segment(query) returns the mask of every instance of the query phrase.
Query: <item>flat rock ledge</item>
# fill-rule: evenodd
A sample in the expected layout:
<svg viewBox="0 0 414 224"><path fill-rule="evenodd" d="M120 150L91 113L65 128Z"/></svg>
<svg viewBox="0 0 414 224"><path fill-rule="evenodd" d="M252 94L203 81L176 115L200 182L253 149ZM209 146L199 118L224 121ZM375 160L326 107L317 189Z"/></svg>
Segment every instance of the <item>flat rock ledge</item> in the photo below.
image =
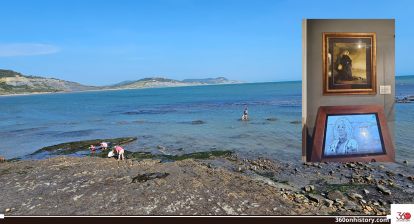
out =
<svg viewBox="0 0 414 224"><path fill-rule="evenodd" d="M251 118L248 118L244 119L238 119L238 121L249 121L253 119Z"/></svg>
<svg viewBox="0 0 414 224"><path fill-rule="evenodd" d="M89 157L82 158L61 156L42 160L28 160L11 163L0 163L0 212L10 209L7 215L327 215L332 209L318 209L313 206L304 205L300 206L288 199L282 197L277 188L254 181L238 173L233 173L226 170L215 170L191 160L161 163L155 159L148 159L140 161L128 160L118 162L114 159Z"/></svg>

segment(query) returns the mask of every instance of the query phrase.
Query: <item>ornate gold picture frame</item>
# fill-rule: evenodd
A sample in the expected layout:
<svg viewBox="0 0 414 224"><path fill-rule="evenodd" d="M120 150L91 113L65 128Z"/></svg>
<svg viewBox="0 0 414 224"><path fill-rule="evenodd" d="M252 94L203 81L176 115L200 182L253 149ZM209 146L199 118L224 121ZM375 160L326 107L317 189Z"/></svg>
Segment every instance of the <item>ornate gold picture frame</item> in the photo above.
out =
<svg viewBox="0 0 414 224"><path fill-rule="evenodd" d="M367 94L377 94L376 57L376 33L323 33L323 95Z"/></svg>

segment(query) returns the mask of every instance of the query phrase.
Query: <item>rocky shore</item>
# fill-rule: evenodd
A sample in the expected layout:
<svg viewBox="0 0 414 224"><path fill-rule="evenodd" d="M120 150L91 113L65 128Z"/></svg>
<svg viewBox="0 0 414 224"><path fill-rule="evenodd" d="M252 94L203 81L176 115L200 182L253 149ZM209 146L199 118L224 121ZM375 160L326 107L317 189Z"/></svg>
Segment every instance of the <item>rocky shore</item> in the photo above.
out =
<svg viewBox="0 0 414 224"><path fill-rule="evenodd" d="M401 98L396 97L395 99L395 103L413 103L414 101L414 95L409 95L411 96L408 96Z"/></svg>
<svg viewBox="0 0 414 224"><path fill-rule="evenodd" d="M387 163L305 163L299 162L292 164L260 157L247 158L237 154L223 153L209 153L207 157L202 154L194 154L172 157L168 160L156 158L147 159L135 158L132 153L127 160L117 162L115 158L86 157L82 158L62 156L39 160L28 160L0 163L0 205L0 209L7 215L381 215L390 214L390 203L414 203L414 170L413 165L407 162ZM176 159L180 157L189 158L182 160Z"/></svg>

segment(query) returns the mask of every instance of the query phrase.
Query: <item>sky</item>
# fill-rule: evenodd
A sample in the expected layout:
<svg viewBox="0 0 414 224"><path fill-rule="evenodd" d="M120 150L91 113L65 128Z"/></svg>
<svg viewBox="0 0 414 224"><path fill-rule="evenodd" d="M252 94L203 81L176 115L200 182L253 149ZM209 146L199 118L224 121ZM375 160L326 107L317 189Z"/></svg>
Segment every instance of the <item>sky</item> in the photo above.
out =
<svg viewBox="0 0 414 224"><path fill-rule="evenodd" d="M225 77L231 80L241 80L251 82L302 80L302 19L395 19L396 23L395 34L396 76L414 75L411 58L414 47L412 40L414 36L414 1L356 1L350 0L343 2L326 1L234 0L115 0L49 1L37 0L23 1L0 1L0 69L10 69L23 74L72 81L85 85L99 86L150 77L163 77L179 80L194 78L208 78Z"/></svg>

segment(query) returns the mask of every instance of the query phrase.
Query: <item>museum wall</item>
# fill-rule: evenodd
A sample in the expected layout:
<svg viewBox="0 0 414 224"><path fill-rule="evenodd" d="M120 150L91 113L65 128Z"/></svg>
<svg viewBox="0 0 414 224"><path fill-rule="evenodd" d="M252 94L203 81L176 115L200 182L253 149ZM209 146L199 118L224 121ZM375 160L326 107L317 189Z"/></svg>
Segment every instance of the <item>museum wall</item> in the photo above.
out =
<svg viewBox="0 0 414 224"><path fill-rule="evenodd" d="M383 105L387 121L394 147L395 147L395 19L308 19L303 21L303 57L303 62L302 93L305 97L302 98L302 102L303 112L302 117L304 134L303 135L303 148L302 156L309 162L313 143L313 135L319 106L368 105ZM376 33L377 48L377 60L376 64L377 84L377 94L361 95L323 95L323 32L340 33ZM391 94L380 94L380 85L391 85Z"/></svg>

